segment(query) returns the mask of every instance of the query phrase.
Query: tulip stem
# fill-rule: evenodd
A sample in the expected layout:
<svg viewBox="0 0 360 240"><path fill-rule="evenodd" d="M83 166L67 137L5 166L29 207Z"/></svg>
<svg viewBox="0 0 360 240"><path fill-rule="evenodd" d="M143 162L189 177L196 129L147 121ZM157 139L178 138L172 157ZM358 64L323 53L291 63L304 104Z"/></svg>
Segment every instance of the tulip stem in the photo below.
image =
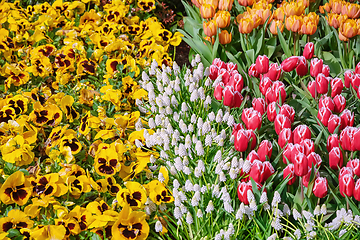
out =
<svg viewBox="0 0 360 240"><path fill-rule="evenodd" d="M294 40L293 39L294 43L294 56L296 56L296 34L297 33L293 32L293 36Z"/></svg>
<svg viewBox="0 0 360 240"><path fill-rule="evenodd" d="M304 177L300 177L301 191L301 204L303 202L304 198L304 187L302 183L302 178Z"/></svg>
<svg viewBox="0 0 360 240"><path fill-rule="evenodd" d="M349 210L349 201L347 197L346 201L347 205L347 210Z"/></svg>

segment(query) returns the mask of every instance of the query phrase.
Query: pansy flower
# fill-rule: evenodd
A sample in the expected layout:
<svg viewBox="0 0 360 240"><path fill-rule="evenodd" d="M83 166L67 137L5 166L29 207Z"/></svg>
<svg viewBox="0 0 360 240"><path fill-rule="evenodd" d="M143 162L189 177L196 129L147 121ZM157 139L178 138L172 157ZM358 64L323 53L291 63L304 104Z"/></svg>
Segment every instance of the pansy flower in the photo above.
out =
<svg viewBox="0 0 360 240"><path fill-rule="evenodd" d="M109 192L111 196L116 196L116 195L119 191L121 187L120 186L116 181L114 177L111 176L106 178L108 184L107 186L108 192Z"/></svg>
<svg viewBox="0 0 360 240"><path fill-rule="evenodd" d="M155 5L155 0L139 0L138 3L138 7L139 7L144 11L149 12L156 8Z"/></svg>
<svg viewBox="0 0 360 240"><path fill-rule="evenodd" d="M164 184L157 180L154 180L152 181L146 185L145 185L149 195L149 197L155 204L159 205L162 203L170 203L174 201L174 199L170 192L165 186Z"/></svg>
<svg viewBox="0 0 360 240"><path fill-rule="evenodd" d="M23 172L19 171L17 171L11 175L6 179L5 183L1 186L0 191L0 197L1 201L5 204L10 204L15 203L21 206L22 206L27 202L31 195L30 183L29 183L25 177Z"/></svg>
<svg viewBox="0 0 360 240"><path fill-rule="evenodd" d="M57 225L59 226L53 225L48 225L46 226L42 225L38 225L32 230L30 235L32 239L47 240L61 240L65 238L66 230L64 226L62 225Z"/></svg>
<svg viewBox="0 0 360 240"><path fill-rule="evenodd" d="M61 122L62 118L62 112L59 108L59 107L54 104L48 104L47 106L43 106L39 103L41 102L37 102L33 104L34 110L30 113L29 117L31 121L32 121L38 126L42 126L46 124L50 126L56 126Z"/></svg>
<svg viewBox="0 0 360 240"><path fill-rule="evenodd" d="M74 155L80 152L82 148L82 146L79 140L75 137L76 133L72 130L70 131L66 131L64 136L61 138L60 145L60 150L61 150L65 147L70 147L72 154Z"/></svg>
<svg viewBox="0 0 360 240"><path fill-rule="evenodd" d="M74 98L68 94L61 99L61 108L65 114L67 119L70 121L68 122L73 122L73 120L78 118L79 117L79 113L75 111L75 110L72 105L73 105L74 101Z"/></svg>
<svg viewBox="0 0 360 240"><path fill-rule="evenodd" d="M110 147L106 149L101 149L96 155L96 156L94 160L94 166L95 170L99 175L104 176L111 176L120 171L121 167L116 150L114 147Z"/></svg>
<svg viewBox="0 0 360 240"><path fill-rule="evenodd" d="M78 62L77 67L77 74L79 75L84 73L92 75L95 75L96 67L96 63L94 61L86 59L82 59Z"/></svg>
<svg viewBox="0 0 360 240"><path fill-rule="evenodd" d="M112 227L112 239L124 239L139 240L146 239L149 233L149 226L145 219L146 219L146 213L139 211L132 211L128 205L125 205L119 214L118 219Z"/></svg>
<svg viewBox="0 0 360 240"><path fill-rule="evenodd" d="M38 176L36 180L37 181L32 182L33 190L34 194L35 194L42 197L51 196L55 195L53 196L59 197L67 193L68 189L65 184L62 178L60 178L58 173L52 173L42 176Z"/></svg>
<svg viewBox="0 0 360 240"><path fill-rule="evenodd" d="M7 105L15 110L15 114L20 115L18 114L22 114L26 112L27 112L28 106L28 99L21 95L15 95L14 97L7 99Z"/></svg>
<svg viewBox="0 0 360 240"><path fill-rule="evenodd" d="M72 175L68 177L67 177L66 181L68 188L68 190L72 196L76 199L78 199L82 193L90 192L91 190L91 188L90 181L86 175L82 175L78 177Z"/></svg>
<svg viewBox="0 0 360 240"><path fill-rule="evenodd" d="M81 231L82 231L86 230L91 223L95 220L92 216L92 214L85 208L78 205L72 210L70 211L68 216L74 218L78 223Z"/></svg>
<svg viewBox="0 0 360 240"><path fill-rule="evenodd" d="M6 106L0 109L0 123L3 122L7 123L10 120L14 119L16 117L16 113L15 109L9 106Z"/></svg>
<svg viewBox="0 0 360 240"><path fill-rule="evenodd" d="M26 165L30 164L33 160L35 155L32 151L32 147L26 142L22 135L17 135L13 138L10 138L4 145L0 146L0 148L2 155L3 160L7 162L16 164L18 166Z"/></svg>
<svg viewBox="0 0 360 240"><path fill-rule="evenodd" d="M15 229L19 230L23 228L32 228L33 224L33 221L29 219L29 218L25 213L20 210L16 209L12 209L12 210L8 212L7 217L0 218L0 233L3 232L7 232L11 229Z"/></svg>
<svg viewBox="0 0 360 240"><path fill-rule="evenodd" d="M5 69L5 74L7 77L7 79L5 81L5 91L11 87L11 85L18 86L20 86L28 82L30 77L27 71L24 71L18 68L11 65L6 64Z"/></svg>
<svg viewBox="0 0 360 240"><path fill-rule="evenodd" d="M145 190L141 184L137 182L126 182L125 184L126 188L121 188L117 195L116 200L117 198L118 204L122 207L126 206L124 205L129 205L133 210L141 208L145 203L147 199L146 192Z"/></svg>
<svg viewBox="0 0 360 240"><path fill-rule="evenodd" d="M55 219L55 225L61 226L60 225L64 226L66 230L65 237L69 237L71 235L78 235L81 231L79 224L74 218L70 217L66 217L66 218Z"/></svg>
<svg viewBox="0 0 360 240"><path fill-rule="evenodd" d="M45 143L46 151L46 152L48 155L51 149L52 148L56 146L60 143L62 137L66 131L69 125L64 125L66 126L59 126L53 129L49 135L49 136Z"/></svg>

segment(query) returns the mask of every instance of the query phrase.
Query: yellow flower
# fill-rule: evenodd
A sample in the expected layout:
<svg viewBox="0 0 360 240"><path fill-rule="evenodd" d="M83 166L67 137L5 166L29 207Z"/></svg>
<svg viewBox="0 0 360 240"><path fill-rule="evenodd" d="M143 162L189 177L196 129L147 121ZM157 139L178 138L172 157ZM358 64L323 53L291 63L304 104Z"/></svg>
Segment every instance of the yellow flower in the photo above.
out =
<svg viewBox="0 0 360 240"><path fill-rule="evenodd" d="M91 191L91 187L89 178L85 175L81 175L77 177L73 175L70 175L66 180L66 182L68 186L68 190L72 196L76 199L78 199L82 193L90 192Z"/></svg>
<svg viewBox="0 0 360 240"><path fill-rule="evenodd" d="M112 240L127 240L131 239L132 240L142 240L147 238L149 233L149 226L145 219L146 217L145 212L136 211L132 211L128 205L125 205L119 214L117 220L112 227Z"/></svg>
<svg viewBox="0 0 360 240"><path fill-rule="evenodd" d="M38 176L35 182L33 184L32 182L33 188L33 192L38 195L42 197L53 196L59 197L67 193L67 188L62 178L60 178L58 173L52 173L42 176Z"/></svg>
<svg viewBox="0 0 360 240"><path fill-rule="evenodd" d="M83 231L87 230L88 226L95 220L92 216L92 214L85 208L81 207L78 205L72 210L70 211L68 216L74 218L78 223L81 231Z"/></svg>
<svg viewBox="0 0 360 240"><path fill-rule="evenodd" d="M33 221L29 219L29 217L25 213L20 210L16 209L12 209L12 210L8 212L7 217L0 218L0 233L3 232L7 232L11 229L15 229L19 230L23 228L32 228L33 224Z"/></svg>
<svg viewBox="0 0 360 240"><path fill-rule="evenodd" d="M74 101L74 99L72 96L68 95L67 95L63 97L61 101L61 108L64 113L65 113L66 117L69 121L70 123L74 121L73 120L78 118L79 117L79 113L75 111L75 110L72 105L73 105Z"/></svg>
<svg viewBox="0 0 360 240"><path fill-rule="evenodd" d="M155 4L155 0L139 0L138 3L138 7L139 7L144 11L149 12L156 8Z"/></svg>
<svg viewBox="0 0 360 240"><path fill-rule="evenodd" d="M141 184L137 182L127 182L123 184L125 184L126 188L121 188L117 194L116 198L120 206L123 207L126 205L128 205L134 210L141 208L145 203L147 199L145 190Z"/></svg>
<svg viewBox="0 0 360 240"><path fill-rule="evenodd" d="M155 204L159 205L162 203L170 203L174 201L174 199L170 192L165 186L164 184L157 180L153 180L145 186L149 195L149 197Z"/></svg>
<svg viewBox="0 0 360 240"><path fill-rule="evenodd" d="M30 164L33 160L35 155L32 151L32 147L28 144L26 143L24 139L21 135L18 135L13 138L10 139L3 145L0 148L2 154L3 160L10 163L14 163L18 166L26 165Z"/></svg>
<svg viewBox="0 0 360 240"><path fill-rule="evenodd" d="M27 203L27 202L31 195L30 183L27 180L24 175L22 171L17 171L8 177L5 182L1 187L0 190L0 197L1 201L5 204L10 204L15 203L21 206L22 206Z"/></svg>
<svg viewBox="0 0 360 240"><path fill-rule="evenodd" d="M39 240L63 240L65 236L66 232L66 230L64 226L60 225L61 226L49 225L45 226L41 225L39 225L33 229L30 234L31 238Z"/></svg>
<svg viewBox="0 0 360 240"><path fill-rule="evenodd" d="M111 176L117 173L121 169L121 165L118 159L117 153L116 150L113 145L108 148L104 149L102 149L102 144L100 144L99 147L100 151L98 151L95 157L94 162L94 166L95 170L99 175L104 176Z"/></svg>

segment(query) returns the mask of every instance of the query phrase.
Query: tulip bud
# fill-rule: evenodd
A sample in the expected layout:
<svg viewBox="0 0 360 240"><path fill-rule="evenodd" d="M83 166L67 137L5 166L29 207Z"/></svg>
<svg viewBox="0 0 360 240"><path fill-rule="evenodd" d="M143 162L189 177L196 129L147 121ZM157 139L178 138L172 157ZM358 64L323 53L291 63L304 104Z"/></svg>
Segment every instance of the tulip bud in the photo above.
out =
<svg viewBox="0 0 360 240"><path fill-rule="evenodd" d="M297 154L296 154L293 160L294 167L294 171L296 176L301 176L299 177L305 176L308 172L308 165L307 158L304 153L299 153Z"/></svg>
<svg viewBox="0 0 360 240"><path fill-rule="evenodd" d="M311 139L311 132L308 126L304 125L300 125L296 127L293 132L293 138L294 144L298 144L302 142L303 140L307 139Z"/></svg>
<svg viewBox="0 0 360 240"><path fill-rule="evenodd" d="M234 96L233 87L231 86L226 86L224 90L223 91L223 104L226 106L230 106L230 108L233 104Z"/></svg>
<svg viewBox="0 0 360 240"><path fill-rule="evenodd" d="M344 96L340 95L336 95L333 100L334 102L334 112L340 113L345 109L346 105L346 100Z"/></svg>
<svg viewBox="0 0 360 240"><path fill-rule="evenodd" d="M247 196L247 194L248 190L252 191L252 186L251 182L241 182L238 187L237 190L238 197L240 201L244 203L246 205L250 204L249 203Z"/></svg>
<svg viewBox="0 0 360 240"><path fill-rule="evenodd" d="M219 0L219 2L218 6L219 10L227 11L231 11L234 0Z"/></svg>
<svg viewBox="0 0 360 240"><path fill-rule="evenodd" d="M226 11L219 11L216 13L214 18L216 22L218 27L221 28L225 28L229 26L230 22L230 16L231 18L230 12Z"/></svg>
<svg viewBox="0 0 360 240"><path fill-rule="evenodd" d="M266 108L266 104L264 99L262 98L254 98L252 102L253 109L257 111L262 115L265 113Z"/></svg>
<svg viewBox="0 0 360 240"><path fill-rule="evenodd" d="M288 180L287 185L291 185L295 183L296 179L296 178L294 170L294 165L292 164L290 164L286 166L283 171L283 179L286 179L288 176L289 182Z"/></svg>
<svg viewBox="0 0 360 240"><path fill-rule="evenodd" d="M335 78L331 80L331 97L333 98L337 95L341 94L342 91L344 86L342 81L343 80L339 78Z"/></svg>
<svg viewBox="0 0 360 240"><path fill-rule="evenodd" d="M260 75L261 74L256 71L256 64L252 64L249 68L248 72L249 76L252 76L258 78Z"/></svg>
<svg viewBox="0 0 360 240"><path fill-rule="evenodd" d="M214 96L216 100L221 101L223 96L223 90L224 84L221 82L215 87L214 92Z"/></svg>
<svg viewBox="0 0 360 240"><path fill-rule="evenodd" d="M294 108L288 105L289 104L285 104L281 106L279 114L282 114L286 116L290 119L291 122L294 122L295 112Z"/></svg>
<svg viewBox="0 0 360 240"><path fill-rule="evenodd" d="M288 143L285 148L283 152L283 161L285 164L292 163L292 157L291 159L292 150L294 146L292 143Z"/></svg>
<svg viewBox="0 0 360 240"><path fill-rule="evenodd" d="M265 96L268 89L271 88L272 84L272 81L267 77L263 77L260 82L259 87L260 92Z"/></svg>
<svg viewBox="0 0 360 240"><path fill-rule="evenodd" d="M267 117L270 122L274 122L277 114L276 109L276 105L279 109L280 108L279 104L275 102L270 103L267 107Z"/></svg>
<svg viewBox="0 0 360 240"><path fill-rule="evenodd" d="M258 150L258 154L261 162L262 160L262 162L266 161L266 156L267 156L269 160L271 158L272 150L272 146L271 142L267 140L263 140L260 144Z"/></svg>
<svg viewBox="0 0 360 240"><path fill-rule="evenodd" d="M251 150L255 149L255 148L257 144L257 139L255 134L254 131L250 130L246 130L247 135L249 136L249 140L250 148Z"/></svg>
<svg viewBox="0 0 360 240"><path fill-rule="evenodd" d="M270 27L270 32L274 35L278 35L278 29L277 31L278 27L281 33L282 33L284 29L284 26L283 19L279 20L275 19L271 22ZM279 8L275 10L275 11L279 9Z"/></svg>
<svg viewBox="0 0 360 240"><path fill-rule="evenodd" d="M214 17L215 13L215 9L213 5L208 4L204 4L202 5L201 5L200 9L200 13L202 18L206 19Z"/></svg>
<svg viewBox="0 0 360 240"><path fill-rule="evenodd" d="M249 138L249 137L245 130L240 130L242 129L238 130L236 136L235 135L234 145L236 150L240 152L245 152L248 146Z"/></svg>
<svg viewBox="0 0 360 240"><path fill-rule="evenodd" d="M234 91L238 91L241 92L243 88L244 82L242 77L239 73L235 73L233 74L232 74L228 83L228 85L230 85L234 87Z"/></svg>
<svg viewBox="0 0 360 240"><path fill-rule="evenodd" d="M322 96L319 100L319 109L323 107L326 107L332 111L333 111L335 106L332 98L326 96Z"/></svg>
<svg viewBox="0 0 360 240"><path fill-rule="evenodd" d="M285 102L286 98L286 92L284 83L280 81L275 81L272 86L272 90L274 91L276 100L279 104L283 104Z"/></svg>
<svg viewBox="0 0 360 240"><path fill-rule="evenodd" d="M356 36L358 31L358 27L356 21L353 19L347 19L340 25L339 32L339 36L340 40L347 41L348 39Z"/></svg>
<svg viewBox="0 0 360 240"><path fill-rule="evenodd" d="M324 126L326 127L328 126L328 122L330 117L332 113L327 107L323 107L319 109L317 117ZM320 123L319 124L320 126Z"/></svg>
<svg viewBox="0 0 360 240"><path fill-rule="evenodd" d="M329 77L330 73L330 69L328 65L323 64L322 73L323 75L324 73L325 77Z"/></svg>
<svg viewBox="0 0 360 240"><path fill-rule="evenodd" d="M319 154L315 153L316 152L311 152L308 156L307 154L308 161L308 165L311 169L313 165L314 166L317 168L319 168L322 162L322 160Z"/></svg>
<svg viewBox="0 0 360 240"><path fill-rule="evenodd" d="M316 197L321 198L325 197L327 195L328 189L327 179L322 177L318 177L317 179L316 177L313 188L313 192Z"/></svg>
<svg viewBox="0 0 360 240"><path fill-rule="evenodd" d="M302 179L302 183L305 187L309 187L308 186L310 180L311 174L312 169L309 166L308 168L308 172ZM318 173L317 171L315 174L315 178L320 177L319 171ZM314 170L316 171L316 169Z"/></svg>
<svg viewBox="0 0 360 240"><path fill-rule="evenodd" d="M303 55L306 59L311 59L313 57L314 53L314 43L310 42L308 42L305 46L304 48Z"/></svg>
<svg viewBox="0 0 360 240"><path fill-rule="evenodd" d="M344 84L346 88L349 88L352 81L352 80L355 76L354 72L351 70L346 70L344 74Z"/></svg>
<svg viewBox="0 0 360 240"><path fill-rule="evenodd" d="M309 81L307 88L313 98L315 98L315 94L316 90L315 87L316 87L316 83L313 79L313 81Z"/></svg>
<svg viewBox="0 0 360 240"><path fill-rule="evenodd" d="M353 151L355 150L354 143L354 136L358 129L353 127L350 127L348 126L341 132L340 137L340 144L343 149L349 151Z"/></svg>
<svg viewBox="0 0 360 240"><path fill-rule="evenodd" d="M311 58L310 70L310 74L312 77L316 77L318 74L322 73L323 65L323 61L321 58L320 60L317 58L313 58L312 60Z"/></svg>
<svg viewBox="0 0 360 240"><path fill-rule="evenodd" d="M246 159L247 160L251 162L249 163L252 163L256 160L260 161L260 158L256 151L252 150L248 155Z"/></svg>
<svg viewBox="0 0 360 240"><path fill-rule="evenodd" d="M243 97L240 93L239 91L235 91L234 93L233 104L231 107L232 108L238 108L240 107L242 103L244 98Z"/></svg>
<svg viewBox="0 0 360 240"><path fill-rule="evenodd" d="M334 135L330 135L327 140L327 144L326 149L327 147L328 152L330 152L332 148L341 146L339 145L339 141L338 136L337 134L332 134Z"/></svg>
<svg viewBox="0 0 360 240"><path fill-rule="evenodd" d="M267 161L263 162L257 160L256 159L252 165L249 175L256 183L260 183L261 184L265 182L275 171L271 164Z"/></svg>
<svg viewBox="0 0 360 240"><path fill-rule="evenodd" d="M222 69L226 69L226 63L224 62L219 58L215 58L212 63L212 65L214 65L218 67L220 71L221 68Z"/></svg>
<svg viewBox="0 0 360 240"><path fill-rule="evenodd" d="M290 119L282 114L278 114L275 119L274 125L276 133L278 134L285 128L291 128L291 123Z"/></svg>
<svg viewBox="0 0 360 240"><path fill-rule="evenodd" d="M353 140L354 138L352 145L352 151L360 151L360 129L358 128L357 128L354 133L353 136Z"/></svg>
<svg viewBox="0 0 360 240"><path fill-rule="evenodd" d="M331 134L333 134L334 133L336 128L339 126L341 126L341 121L340 117L339 117L336 115L332 114L329 119L328 122L328 129ZM341 130L340 128L339 130Z"/></svg>
<svg viewBox="0 0 360 240"><path fill-rule="evenodd" d="M290 15L292 16L287 16L285 19L285 26L287 29L288 30L293 32L297 32L299 31L302 24L302 18L298 16L294 15Z"/></svg>
<svg viewBox="0 0 360 240"><path fill-rule="evenodd" d="M211 65L209 68L209 73L210 71L209 77L211 80L215 80L217 78L219 69L216 65Z"/></svg>
<svg viewBox="0 0 360 240"><path fill-rule="evenodd" d="M215 20L213 20L206 22L205 20L203 23L203 29L206 36L211 37L216 35L217 31L217 26Z"/></svg>
<svg viewBox="0 0 360 240"><path fill-rule="evenodd" d="M236 124L236 122L233 126L232 136L233 134L235 138L235 135L236 137L237 131L241 130L245 130L241 123Z"/></svg>
<svg viewBox="0 0 360 240"><path fill-rule="evenodd" d="M219 70L218 75L221 75L222 77L222 82L225 84L223 85L227 85L230 79L230 73L224 68L223 68Z"/></svg>
<svg viewBox="0 0 360 240"><path fill-rule="evenodd" d="M244 122L247 129L256 130L254 129L259 129L261 128L262 118L261 114L257 111L255 110L253 110L246 121Z"/></svg>
<svg viewBox="0 0 360 240"><path fill-rule="evenodd" d="M231 77L232 76L235 74L239 74L237 70L238 68L237 64L232 62L228 62L227 64L226 62L226 67L227 71L231 73Z"/></svg>
<svg viewBox="0 0 360 240"><path fill-rule="evenodd" d="M340 116L341 120L341 128L343 129L347 126L353 126L354 122L354 113L350 113L352 112L350 111L346 109L345 109Z"/></svg>
<svg viewBox="0 0 360 240"><path fill-rule="evenodd" d="M284 128L284 130L283 128L279 134L278 143L281 148L286 147L284 146L288 143L292 143L293 139L292 138L292 132L290 128Z"/></svg>
<svg viewBox="0 0 360 240"><path fill-rule="evenodd" d="M282 72L281 65L280 67L277 63L273 63L269 65L269 70L266 74L266 78L267 76L270 80L275 81L279 80L280 77Z"/></svg>
<svg viewBox="0 0 360 240"><path fill-rule="evenodd" d="M266 73L268 72L269 68L269 60L267 56L265 55L259 55L256 60L256 63L255 68L256 66L256 71L261 74Z"/></svg>
<svg viewBox="0 0 360 240"><path fill-rule="evenodd" d="M232 39L232 34L230 33L226 30L222 30L219 34L219 42L223 45L225 45L231 43Z"/></svg>
<svg viewBox="0 0 360 240"><path fill-rule="evenodd" d="M357 201L360 201L360 180L359 178L356 182L353 193L354 197Z"/></svg>
<svg viewBox="0 0 360 240"><path fill-rule="evenodd" d="M293 71L297 66L300 60L298 56L294 56L290 57L286 59L281 63L281 68L284 70L282 71L288 72Z"/></svg>
<svg viewBox="0 0 360 240"><path fill-rule="evenodd" d="M342 167L343 163L343 155L339 147L333 147L329 153L329 165L331 169L336 170Z"/></svg>
<svg viewBox="0 0 360 240"><path fill-rule="evenodd" d="M251 32L255 27L255 22L250 18L241 18L239 21L239 32L242 34L247 34L251 33Z"/></svg>
<svg viewBox="0 0 360 240"><path fill-rule="evenodd" d="M315 151L315 147L313 141L310 139L305 139L301 141L300 145L302 145L304 149L304 154L307 156L311 153Z"/></svg>
<svg viewBox="0 0 360 240"><path fill-rule="evenodd" d="M346 194L348 197L352 197L354 191L355 185L353 177L349 174L347 174L343 176L339 179L339 189L342 196L345 197Z"/></svg>
<svg viewBox="0 0 360 240"><path fill-rule="evenodd" d="M326 94L328 91L328 84L329 84L328 80L325 76L324 74L320 73L316 76L316 91L320 94Z"/></svg>
<svg viewBox="0 0 360 240"><path fill-rule="evenodd" d="M300 58L299 56L299 63L297 67L296 68L296 72L298 76L304 76L308 74L308 68L307 61L305 57L301 56Z"/></svg>
<svg viewBox="0 0 360 240"><path fill-rule="evenodd" d="M350 167L352 169L353 173L359 177L360 175L360 160L358 159L352 159L354 160L349 160L348 164L347 162L347 167Z"/></svg>

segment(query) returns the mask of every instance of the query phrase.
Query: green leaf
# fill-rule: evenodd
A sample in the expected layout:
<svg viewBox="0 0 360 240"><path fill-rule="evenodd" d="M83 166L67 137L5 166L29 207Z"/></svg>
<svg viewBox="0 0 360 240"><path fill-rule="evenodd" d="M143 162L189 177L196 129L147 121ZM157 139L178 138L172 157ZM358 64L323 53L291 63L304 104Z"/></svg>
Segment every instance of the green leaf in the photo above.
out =
<svg viewBox="0 0 360 240"><path fill-rule="evenodd" d="M11 229L6 233L8 233L7 237L12 238L20 235L20 234L19 230L15 229Z"/></svg>
<svg viewBox="0 0 360 240"><path fill-rule="evenodd" d="M229 59L231 61L236 64L237 64L237 65L239 69L239 73L242 73L244 71L243 67L243 63L240 63L236 58L234 55L227 51L225 51L226 55Z"/></svg>
<svg viewBox="0 0 360 240"><path fill-rule="evenodd" d="M248 66L252 65L251 64L255 62L255 53L254 49L249 49L251 50L247 50L245 53L246 58L247 56L248 62Z"/></svg>
<svg viewBox="0 0 360 240"><path fill-rule="evenodd" d="M255 50L255 56L258 56L264 44L264 28L261 28L256 35L255 41L253 45L253 49ZM267 25L268 24L263 25L266 27Z"/></svg>
<svg viewBox="0 0 360 240"><path fill-rule="evenodd" d="M182 3L188 16L192 17L195 20L199 22L201 22L201 19L198 12L192 7L184 1L182 1Z"/></svg>
<svg viewBox="0 0 360 240"><path fill-rule="evenodd" d="M322 55L324 63L328 65L330 69L330 74L331 72L333 76L335 76L342 71L342 68L339 62L334 56L334 55L329 52L322 51Z"/></svg>
<svg viewBox="0 0 360 240"><path fill-rule="evenodd" d="M352 200L353 199L349 198L346 194L345 196L346 199L349 203L349 205L355 215L360 215L360 213L359 209Z"/></svg>
<svg viewBox="0 0 360 240"><path fill-rule="evenodd" d="M252 186L252 190L256 198L256 200L260 200L261 194L257 187L257 185L255 181L254 182L253 178L250 178Z"/></svg>
<svg viewBox="0 0 360 240"><path fill-rule="evenodd" d="M278 36L280 43L281 46L285 54L285 55L287 58L292 56L292 54L288 44L287 44L283 35L278 27L277 28Z"/></svg>
<svg viewBox="0 0 360 240"><path fill-rule="evenodd" d="M216 38L214 44L212 48L212 59L214 59L218 56L217 55L219 43L219 30L221 29L218 29L216 36Z"/></svg>

